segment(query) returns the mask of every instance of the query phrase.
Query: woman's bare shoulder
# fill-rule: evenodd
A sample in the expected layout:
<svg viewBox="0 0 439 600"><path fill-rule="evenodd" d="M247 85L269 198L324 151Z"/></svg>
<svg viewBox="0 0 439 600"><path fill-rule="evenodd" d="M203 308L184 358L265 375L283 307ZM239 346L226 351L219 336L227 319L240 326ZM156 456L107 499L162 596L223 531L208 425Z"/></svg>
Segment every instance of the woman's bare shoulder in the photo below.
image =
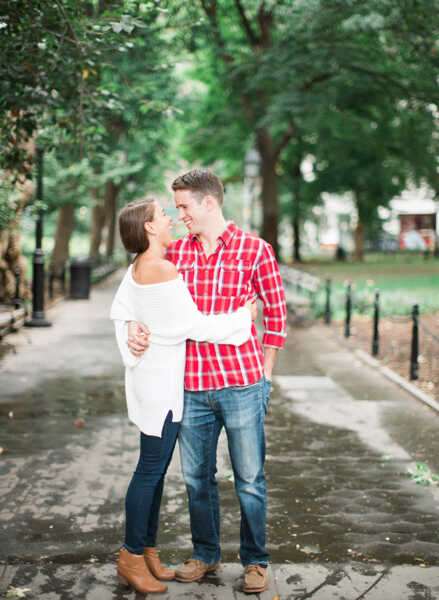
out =
<svg viewBox="0 0 439 600"><path fill-rule="evenodd" d="M142 284L147 284L160 283L172 280L178 278L178 273L177 269L173 263L164 259L155 259L142 263L140 262L133 266L133 274L137 283Z"/></svg>

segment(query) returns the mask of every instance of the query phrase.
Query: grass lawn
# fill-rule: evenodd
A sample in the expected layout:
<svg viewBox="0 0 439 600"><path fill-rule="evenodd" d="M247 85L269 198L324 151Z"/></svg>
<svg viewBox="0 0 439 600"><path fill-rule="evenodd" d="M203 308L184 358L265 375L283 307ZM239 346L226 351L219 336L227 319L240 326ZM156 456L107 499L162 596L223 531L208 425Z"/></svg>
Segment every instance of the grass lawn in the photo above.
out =
<svg viewBox="0 0 439 600"><path fill-rule="evenodd" d="M334 318L341 318L344 313L343 305L346 283L351 280L354 294L354 300L357 312L365 313L370 311L370 305L373 301L374 293L377 288L381 294L381 311L383 315L400 314L408 314L415 303L419 303L421 313L429 313L439 310L439 258L425 258L417 254L402 252L394 254L381 254L373 253L366 255L364 263L344 262L337 262L328 259L305 261L300 268L323 279L331 278L333 293ZM324 300L324 293L319 293L317 300L317 312L321 313Z"/></svg>

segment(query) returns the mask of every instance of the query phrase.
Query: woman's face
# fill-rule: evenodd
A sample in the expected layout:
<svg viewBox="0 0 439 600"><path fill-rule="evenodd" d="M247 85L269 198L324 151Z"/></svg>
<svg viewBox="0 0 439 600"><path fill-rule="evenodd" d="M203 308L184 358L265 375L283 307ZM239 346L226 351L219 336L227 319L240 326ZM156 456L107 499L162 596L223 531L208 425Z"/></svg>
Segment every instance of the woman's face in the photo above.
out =
<svg viewBox="0 0 439 600"><path fill-rule="evenodd" d="M159 241L163 246L167 247L172 241L172 232L173 222L171 217L166 214L160 203L156 201L154 211L154 217L152 223Z"/></svg>

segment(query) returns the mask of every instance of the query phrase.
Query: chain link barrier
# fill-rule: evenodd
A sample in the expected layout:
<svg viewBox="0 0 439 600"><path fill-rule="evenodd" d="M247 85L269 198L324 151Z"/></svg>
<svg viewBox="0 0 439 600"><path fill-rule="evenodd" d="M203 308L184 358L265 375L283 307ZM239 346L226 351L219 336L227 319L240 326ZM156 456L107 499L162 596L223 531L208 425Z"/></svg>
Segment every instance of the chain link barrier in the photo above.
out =
<svg viewBox="0 0 439 600"><path fill-rule="evenodd" d="M438 344L439 344L439 336L434 333L424 324L423 323L421 319L420 321L420 326L421 330L429 336L432 340Z"/></svg>

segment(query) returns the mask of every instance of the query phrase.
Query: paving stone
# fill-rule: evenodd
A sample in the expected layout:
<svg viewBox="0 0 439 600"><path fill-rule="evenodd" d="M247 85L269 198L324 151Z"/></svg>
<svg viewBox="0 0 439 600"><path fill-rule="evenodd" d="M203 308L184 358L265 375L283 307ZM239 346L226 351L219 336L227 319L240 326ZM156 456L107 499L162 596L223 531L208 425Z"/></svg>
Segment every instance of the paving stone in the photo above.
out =
<svg viewBox="0 0 439 600"><path fill-rule="evenodd" d="M134 592L119 584L116 576L115 563L91 564L60 564L49 562L44 564L23 564L11 567L4 571L0 580L0 592L4 593L12 587L27 588L32 590L25 596L31 598L46 598L50 600L71 599L104 600L108 598L126 598L136 596ZM184 584L173 581L168 583L168 592L156 596L165 600L197 599L202 600L242 600L246 598L258 598L262 600L274 600L278 595L275 577L269 567L270 585L268 590L260 594L245 594L241 591L242 579L242 567L237 564L223 564L217 573L207 575L202 582Z"/></svg>
<svg viewBox="0 0 439 600"><path fill-rule="evenodd" d="M285 565L275 567L278 590L281 600L304 600L308 598L315 600L429 600L437 600L439 596L439 567L422 568L409 565L390 567L379 565L365 565L361 563L350 564L334 564L318 565L314 564L292 565Z"/></svg>

